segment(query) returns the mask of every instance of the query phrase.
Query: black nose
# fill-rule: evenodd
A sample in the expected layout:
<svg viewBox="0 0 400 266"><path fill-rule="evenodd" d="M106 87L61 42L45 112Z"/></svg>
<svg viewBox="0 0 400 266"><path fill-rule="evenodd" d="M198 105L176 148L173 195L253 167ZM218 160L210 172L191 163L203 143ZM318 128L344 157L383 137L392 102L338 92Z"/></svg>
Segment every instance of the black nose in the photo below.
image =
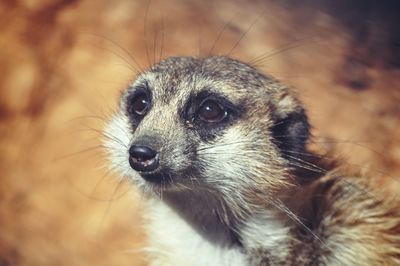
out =
<svg viewBox="0 0 400 266"><path fill-rule="evenodd" d="M159 156L157 152L150 148L146 146L140 145L132 145L129 150L130 157L129 160L130 166L135 170L143 172L149 172L154 170L158 167L159 161Z"/></svg>

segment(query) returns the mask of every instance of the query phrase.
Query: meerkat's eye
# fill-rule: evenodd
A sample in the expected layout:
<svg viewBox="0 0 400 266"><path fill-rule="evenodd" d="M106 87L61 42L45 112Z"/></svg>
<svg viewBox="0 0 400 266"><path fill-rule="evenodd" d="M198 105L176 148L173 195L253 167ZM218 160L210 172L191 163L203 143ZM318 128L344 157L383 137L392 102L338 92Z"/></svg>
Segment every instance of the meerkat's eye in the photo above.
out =
<svg viewBox="0 0 400 266"><path fill-rule="evenodd" d="M146 93L139 93L132 101L130 109L130 112L133 114L139 115L140 116L144 116L148 110L150 103L150 101Z"/></svg>
<svg viewBox="0 0 400 266"><path fill-rule="evenodd" d="M224 107L223 107L216 102L212 100L206 100L201 106L198 113L199 118L205 122L210 123L217 123L222 121L227 115L228 114Z"/></svg>

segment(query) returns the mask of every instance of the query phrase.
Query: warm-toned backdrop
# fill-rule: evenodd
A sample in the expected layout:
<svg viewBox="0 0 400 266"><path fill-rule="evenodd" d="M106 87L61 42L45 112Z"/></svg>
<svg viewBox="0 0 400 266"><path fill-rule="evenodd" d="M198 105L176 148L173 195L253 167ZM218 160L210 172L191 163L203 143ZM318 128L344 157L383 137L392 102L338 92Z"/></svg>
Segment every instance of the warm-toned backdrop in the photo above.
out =
<svg viewBox="0 0 400 266"><path fill-rule="evenodd" d="M376 176L389 176L396 191L400 178L400 74L396 59L396 47L392 49L392 34L390 16L387 22L378 14L371 19L368 15L353 16L354 10L346 13L347 6L328 7L319 5L312 1L281 1L281 5L272 5L270 1L178 1L145 0L141 1L35 0L2 0L0 4L0 265L77 265L121 265L145 265L140 249L146 241L141 228L141 207L140 198L132 185L119 183L117 175L107 170L107 161L101 148L101 130L107 118L116 105L119 93L135 77L135 72L162 58L174 55L205 56L209 54L227 54L246 61L256 58L259 67L295 87L306 106L313 125L314 141L322 148L335 149L348 165L362 172ZM358 21L350 23L352 17ZM364 35L356 36L364 30Z"/></svg>

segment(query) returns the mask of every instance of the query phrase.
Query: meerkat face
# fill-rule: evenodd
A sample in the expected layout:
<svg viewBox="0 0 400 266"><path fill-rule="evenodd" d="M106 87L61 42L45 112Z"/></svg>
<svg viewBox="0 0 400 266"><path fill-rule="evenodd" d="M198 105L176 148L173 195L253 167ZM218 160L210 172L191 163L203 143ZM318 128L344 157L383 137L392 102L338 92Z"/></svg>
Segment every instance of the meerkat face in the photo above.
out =
<svg viewBox="0 0 400 266"><path fill-rule="evenodd" d="M151 192L179 192L183 190L200 191L212 191L228 197L232 200L243 198L244 194L258 189L272 192L290 183L287 167L287 158L283 155L302 150L308 134L308 125L302 108L287 88L248 65L226 57L212 57L204 59L197 59L186 57L177 57L164 60L139 76L122 96L119 110L113 117L106 130L107 140L106 144L114 167L118 168L123 175L129 178L143 190Z"/></svg>

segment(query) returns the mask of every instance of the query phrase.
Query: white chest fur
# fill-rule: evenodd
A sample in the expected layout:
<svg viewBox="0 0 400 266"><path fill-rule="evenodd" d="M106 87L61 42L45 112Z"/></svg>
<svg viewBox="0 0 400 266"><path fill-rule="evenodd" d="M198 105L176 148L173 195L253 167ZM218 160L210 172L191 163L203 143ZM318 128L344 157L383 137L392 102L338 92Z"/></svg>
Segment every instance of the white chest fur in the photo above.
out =
<svg viewBox="0 0 400 266"><path fill-rule="evenodd" d="M155 200L150 202L148 207L149 223L147 227L149 239L149 246L147 249L150 256L150 265L155 266L178 266L182 265L193 266L242 266L246 264L244 255L238 248L227 248L221 247L206 240L193 229L187 223L165 204Z"/></svg>

